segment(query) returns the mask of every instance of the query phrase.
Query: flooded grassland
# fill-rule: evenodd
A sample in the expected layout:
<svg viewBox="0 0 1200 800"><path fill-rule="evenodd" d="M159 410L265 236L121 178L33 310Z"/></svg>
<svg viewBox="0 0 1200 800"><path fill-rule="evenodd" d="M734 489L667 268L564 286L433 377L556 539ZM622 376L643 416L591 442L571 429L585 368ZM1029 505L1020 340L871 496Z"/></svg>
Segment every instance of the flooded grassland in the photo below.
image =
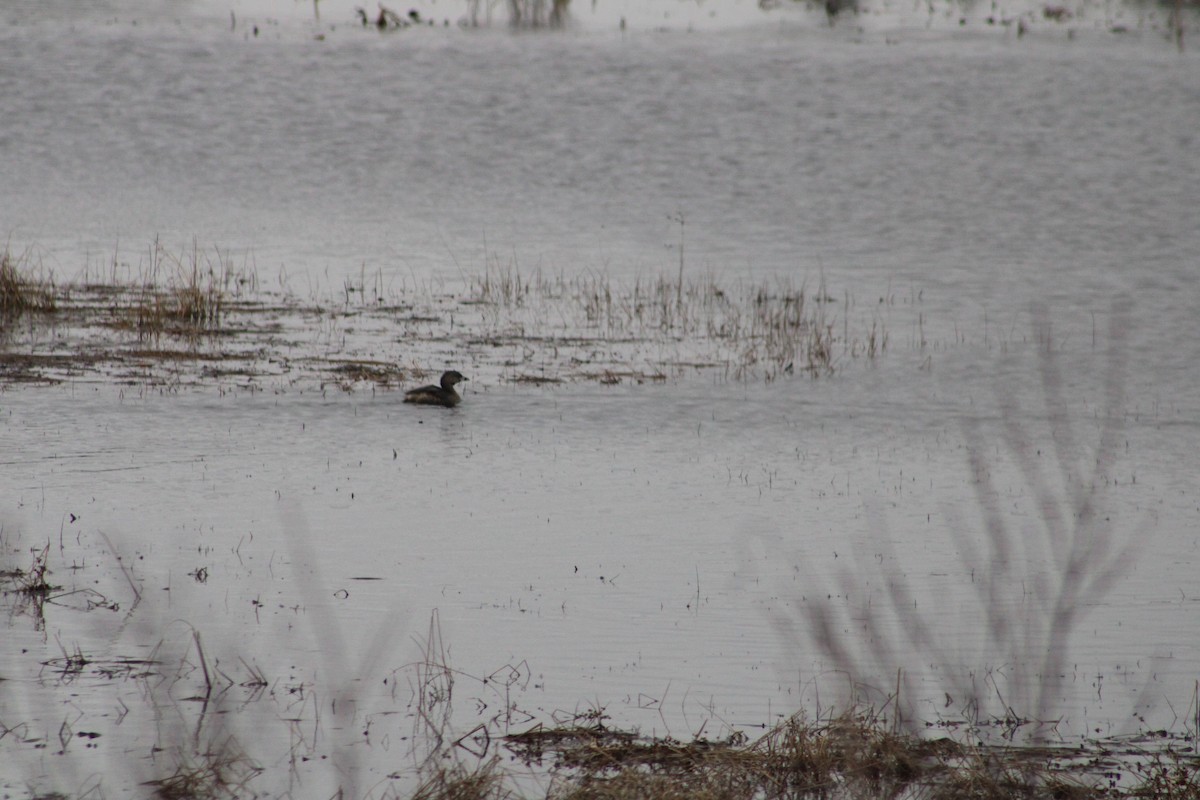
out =
<svg viewBox="0 0 1200 800"><path fill-rule="evenodd" d="M1032 3L849 11L831 24L822 5L644 1L636 14L604 0L555 32L455 24L464 4L413 2L425 25L364 26L349 0L154 3L37 1L6 6L0 37L3 256L0 285L0 797L830 797L1197 796L1200 411L1196 121L1200 115L1197 51L1167 38L1166 8ZM406 404L404 392L452 368L469 378L454 409Z"/></svg>
<svg viewBox="0 0 1200 800"><path fill-rule="evenodd" d="M930 319L921 290L859 293L821 283L738 283L680 273L640 279L526 273L496 261L460 280L401 286L367 274L321 296L263 282L249 257L199 247L179 255L153 244L135 268L115 262L62 282L20 253L3 258L3 594L7 620L0 680L3 788L11 796L614 796L828 796L882 797L1196 795L1195 501L1186 485L1188 409L1134 395L1137 314L1121 305L1097 308L1082 324L1040 306L1021 319L969 328ZM404 406L401 391L450 365L469 375L464 404L451 410Z"/></svg>

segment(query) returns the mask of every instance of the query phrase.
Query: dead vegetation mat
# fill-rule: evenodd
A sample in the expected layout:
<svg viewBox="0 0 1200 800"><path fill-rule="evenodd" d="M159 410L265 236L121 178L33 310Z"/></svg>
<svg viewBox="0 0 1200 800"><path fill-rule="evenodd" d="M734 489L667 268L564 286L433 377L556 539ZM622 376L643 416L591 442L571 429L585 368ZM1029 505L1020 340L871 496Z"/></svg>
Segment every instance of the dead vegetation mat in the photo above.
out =
<svg viewBox="0 0 1200 800"><path fill-rule="evenodd" d="M285 388L295 385L389 388L451 364L501 382L546 385L583 381L607 385L659 382L684 373L708 371L736 380L798 374L829 375L851 361L872 359L886 350L888 337L882 322L888 303L883 300L859 309L848 296L839 306L825 293L787 284L722 286L712 276L686 281L634 281L627 285L593 275L571 278L490 271L451 290L438 284L371 295L361 286L305 300L286 287L270 291L219 259L163 255L156 246L148 273L123 282L85 280L60 284L26 257L2 256L0 311L0 385L92 380L153 386L198 385L231 377L252 388Z"/></svg>
<svg viewBox="0 0 1200 800"><path fill-rule="evenodd" d="M559 800L617 800L689 798L700 800L744 800L748 798L859 798L949 800L953 798L1051 800L1127 797L1196 800L1200 797L1200 763L1194 743L1175 738L1168 747L1146 748L1147 742L1091 742L1075 746L1060 744L1001 745L965 744L947 737L932 738L894 730L885 720L868 713L851 713L815 724L795 716L753 742L740 733L723 740L678 741L670 738L649 738L600 726L538 727L506 737L505 745L515 758L558 775L548 795Z"/></svg>

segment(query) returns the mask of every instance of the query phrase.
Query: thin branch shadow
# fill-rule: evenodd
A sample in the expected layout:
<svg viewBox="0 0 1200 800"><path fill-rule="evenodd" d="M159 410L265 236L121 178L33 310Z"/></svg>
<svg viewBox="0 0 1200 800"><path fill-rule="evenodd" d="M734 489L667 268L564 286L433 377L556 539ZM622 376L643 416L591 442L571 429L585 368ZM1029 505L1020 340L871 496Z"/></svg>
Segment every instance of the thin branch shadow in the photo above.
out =
<svg viewBox="0 0 1200 800"><path fill-rule="evenodd" d="M1048 310L1034 308L1038 377L1050 437L1043 441L1019 403L1013 386L997 378L996 393L1000 414L999 437L990 439L979 417L966 417L961 424L978 522L968 523L959 509L944 508L951 540L974 587L975 606L951 609L937 603L932 611L920 609L914 585L899 571L849 562L826 584L836 587L792 616L777 613L772 622L787 642L810 640L824 659L850 678L854 702L896 700L896 714L903 715L897 695L909 700L930 691L929 673L936 674L937 686L971 723L986 718L1004 725L1007 737L1031 722L1035 739L1055 730L1072 636L1088 610L1101 601L1132 566L1141 542L1116 524L1099 490L1117 460L1124 432L1128 307L1113 305L1107 340L1099 436L1086 456L1073 428L1060 354L1054 349ZM1037 513L1026 525L1013 521L995 479L1004 467L1014 470ZM898 562L886 515L870 505L865 513L873 532L876 565ZM962 666L962 644L945 626L947 613L965 615L972 629L982 633L981 650ZM842 600L868 590L876 582L885 601L848 610ZM900 669L918 652L925 672ZM903 723L914 732L920 723L910 711Z"/></svg>

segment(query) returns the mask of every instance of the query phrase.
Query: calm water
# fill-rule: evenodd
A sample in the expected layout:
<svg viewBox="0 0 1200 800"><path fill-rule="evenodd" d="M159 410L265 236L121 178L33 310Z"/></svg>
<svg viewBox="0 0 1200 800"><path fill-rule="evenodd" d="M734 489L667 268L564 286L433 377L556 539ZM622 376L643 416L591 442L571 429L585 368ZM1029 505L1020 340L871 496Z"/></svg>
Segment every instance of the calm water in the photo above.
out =
<svg viewBox="0 0 1200 800"><path fill-rule="evenodd" d="M138 273L156 236L171 247L216 246L255 266L263 283L317 297L368 271L393 292L436 283L451 291L488 262L572 276L593 270L621 282L678 270L681 233L688 275L817 283L869 310L883 296L890 351L873 365L851 363L832 378L737 382L701 372L650 385L510 385L494 362L476 363L465 404L453 413L412 410L393 392L330 393L266 381L261 392L226 383L180 392L88 382L0 391L0 520L6 565L28 567L30 549L50 543L54 582L91 591L7 620L0 655L0 723L24 732L0 742L1 785L73 792L156 776L150 745L214 726L186 701L201 685L193 629L236 685L260 668L271 687L219 723L282 776L289 751L313 756L298 778L323 789L320 758L347 752L373 781L406 764L408 679L435 608L451 664L462 671L456 714L489 721L510 705L540 716L602 705L617 723L681 737L759 724L844 694L846 664L814 641L814 607L826 607L863 683L885 694L905 668L917 717L961 719L970 686L990 713L1034 704L1048 641L1064 656L1049 705L1066 737L1172 724L1200 674L1198 330L1200 57L1175 51L1149 29L1115 37L1095 20L1039 28L1023 39L977 25L939 32L869 21L830 30L802 16L688 34L587 25L554 36L438 27L384 37L355 27L346 8L324 8L320 24L293 9L283 19L188 4L153 16L132 3L77 17L73 9L15 4L0 15L0 223L14 253L27 249L59 278ZM1107 456L1088 492L1107 521L1122 570L1106 591L1083 595L1066 636L1044 628L1060 571L1041 527L1043 504L1091 475L1098 450ZM1067 419L1048 413L1030 308L1046 308ZM78 649L102 667L152 656L163 664L153 682L41 665ZM1009 400L1037 476L1027 481L1004 438ZM1108 407L1109 346L1124 354L1123 395ZM997 499L981 504L968 453L981 453ZM380 337L380 356L411 361L405 341ZM513 687L477 681L509 666ZM985 535L989 509L1012 539ZM354 697L353 711L329 712L329 697ZM1015 632L1004 638L986 620L995 611ZM121 608L85 610L97 595Z"/></svg>

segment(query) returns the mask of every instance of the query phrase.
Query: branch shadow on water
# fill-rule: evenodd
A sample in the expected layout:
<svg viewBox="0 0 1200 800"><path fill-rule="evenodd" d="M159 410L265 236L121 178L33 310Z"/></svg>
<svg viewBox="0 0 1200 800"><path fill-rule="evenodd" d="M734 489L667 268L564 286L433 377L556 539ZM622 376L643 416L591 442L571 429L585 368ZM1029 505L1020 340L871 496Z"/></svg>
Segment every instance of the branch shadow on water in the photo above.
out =
<svg viewBox="0 0 1200 800"><path fill-rule="evenodd" d="M981 727L999 730L1004 739L1036 742L1058 735L1057 726L1072 709L1064 707L1065 682L1070 680L1071 639L1088 611L1101 602L1134 564L1138 543L1103 504L1101 488L1116 461L1124 438L1123 405L1125 397L1128 308L1114 306L1108 334L1098 437L1093 443L1080 440L1072 423L1060 352L1055 349L1048 312L1043 307L1033 310L1038 379L1048 435L1043 438L1038 410L1021 407L1014 384L997 379L998 432L990 437L980 416L965 416L961 423L977 520L969 522L957 508L945 508L949 539L971 588L952 597L963 607L952 607L950 597L935 598L900 571L881 566L900 563L886 514L867 506L875 564L853 563L838 570L816 602L804 601L798 613L775 613L771 622L784 640L796 648L807 639L834 673L850 683L848 703L888 708L895 726L915 733L932 722L916 714L916 703L931 704L935 692L960 717L944 727L963 725L979 736ZM997 482L999 476L1015 475L1017 495L1028 497L1034 513L1023 521L1009 509L1010 498ZM851 606L850 599L870 595L874 586L885 602ZM821 586L821 577L809 575L808 579Z"/></svg>

